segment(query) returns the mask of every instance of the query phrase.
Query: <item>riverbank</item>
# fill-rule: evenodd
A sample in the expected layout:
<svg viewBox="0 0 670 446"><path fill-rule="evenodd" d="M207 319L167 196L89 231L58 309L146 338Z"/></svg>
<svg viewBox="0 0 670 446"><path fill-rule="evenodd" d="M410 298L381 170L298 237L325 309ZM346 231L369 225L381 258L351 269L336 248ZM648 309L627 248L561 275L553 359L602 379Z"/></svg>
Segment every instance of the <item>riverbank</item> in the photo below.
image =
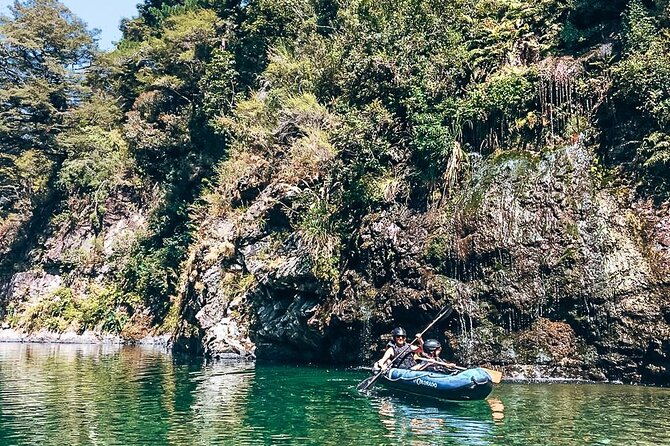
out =
<svg viewBox="0 0 670 446"><path fill-rule="evenodd" d="M71 331L61 333L44 330L40 330L36 332L27 333L10 328L0 328L0 343L35 343L84 344L144 345L161 347L168 349L170 346L170 335L151 336L147 336L138 340L134 340L130 341L119 336L106 333L101 333L87 330L82 333L71 332Z"/></svg>

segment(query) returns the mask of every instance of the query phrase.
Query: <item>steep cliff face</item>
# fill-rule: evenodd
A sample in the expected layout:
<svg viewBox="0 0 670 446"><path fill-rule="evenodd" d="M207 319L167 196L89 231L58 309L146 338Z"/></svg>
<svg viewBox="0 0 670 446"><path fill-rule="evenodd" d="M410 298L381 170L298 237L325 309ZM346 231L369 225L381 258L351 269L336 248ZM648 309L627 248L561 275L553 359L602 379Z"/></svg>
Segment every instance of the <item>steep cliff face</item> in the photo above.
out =
<svg viewBox="0 0 670 446"><path fill-rule="evenodd" d="M197 345L200 337L205 354L251 354L278 359L355 362L377 353L381 336L398 323L418 332L444 304L452 306L455 313L430 334L448 340L452 355L464 363L488 363L503 366L512 374L635 381L666 381L668 376L668 254L665 229L668 219L667 210L642 202L631 203L629 190L604 186L590 150L581 144L540 153L506 152L473 162L473 172L469 183L438 208L421 212L397 205L366 217L351 239L343 273L333 282L318 277L309 269L310 262L281 215L297 194L294 186L269 184L247 209L231 218L208 220L202 229L207 235L192 257L182 296L184 320L177 345Z"/></svg>
<svg viewBox="0 0 670 446"><path fill-rule="evenodd" d="M635 381L667 377L665 352L669 332L666 297L668 289L667 249L661 248L657 224L639 211L645 205L630 202L630 190L603 187L589 150L578 145L534 156L521 153L509 153L490 159L473 177L471 184L443 214L444 222L431 243L432 261L443 274L463 281L467 292L457 304L466 318L459 323L458 335L451 337L456 352L475 361L490 361L505 364L538 364L544 375L590 376Z"/></svg>
<svg viewBox="0 0 670 446"><path fill-rule="evenodd" d="M6 273L0 293L0 301L6 328L11 327L19 331L9 333L10 339L25 340L77 340L71 336L84 331L118 333L125 326L128 319L134 317L138 322L133 328L141 331L132 334L129 324L127 338L146 335L138 325L148 330L147 315L134 314L133 302L119 292L119 262L142 234L147 230L147 209L145 200L136 188L129 187L113 191L102 204L73 199L62 203L41 233L32 240L29 255L14 264L17 270Z"/></svg>

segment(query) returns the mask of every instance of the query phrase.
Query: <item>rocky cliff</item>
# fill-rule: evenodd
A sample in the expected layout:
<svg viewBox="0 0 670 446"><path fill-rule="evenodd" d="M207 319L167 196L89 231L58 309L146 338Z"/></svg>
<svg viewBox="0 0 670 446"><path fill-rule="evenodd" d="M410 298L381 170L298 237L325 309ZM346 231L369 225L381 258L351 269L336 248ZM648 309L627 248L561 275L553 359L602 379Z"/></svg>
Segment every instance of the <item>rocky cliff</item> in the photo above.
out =
<svg viewBox="0 0 670 446"><path fill-rule="evenodd" d="M295 186L271 184L262 189L251 205L233 218L209 219L202 229L207 234L192 254L181 295L184 320L175 345L193 348L209 355L251 354L264 358L356 363L378 354L384 335L397 324L419 332L445 304L454 308L453 315L429 334L448 341L450 352L460 363L501 365L510 375L658 382L668 381L670 313L667 297L669 282L668 207L633 199L630 189L603 184L591 148L580 143L538 153L515 151L472 160L473 172L466 185L437 207L421 211L397 204L366 217L349 242L344 270L332 283L316 276L309 268L310 262L282 215L296 196Z"/></svg>
<svg viewBox="0 0 670 446"><path fill-rule="evenodd" d="M112 191L101 204L73 199L59 203L52 217L41 223L41 231L27 241L15 240L15 249L8 251L3 263L12 262L4 273L0 293L1 309L5 332L0 331L0 339L30 341L94 342L103 339L118 342L119 336L103 336L104 333L119 333L130 317L135 320L122 335L129 340L142 338L149 333L150 317L148 313L134 313L132 298L119 292L120 259L132 248L147 230L148 195L132 185Z"/></svg>

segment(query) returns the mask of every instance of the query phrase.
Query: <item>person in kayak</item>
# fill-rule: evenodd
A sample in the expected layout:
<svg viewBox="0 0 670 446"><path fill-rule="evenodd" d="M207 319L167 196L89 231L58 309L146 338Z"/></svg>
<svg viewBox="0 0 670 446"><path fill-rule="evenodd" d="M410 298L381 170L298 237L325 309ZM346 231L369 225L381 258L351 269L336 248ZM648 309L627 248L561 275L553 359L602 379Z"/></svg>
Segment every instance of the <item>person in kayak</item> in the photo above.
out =
<svg viewBox="0 0 670 446"><path fill-rule="evenodd" d="M410 367L414 370L420 370L443 373L451 373L456 369L456 365L452 363L448 363L442 360L439 356L442 350L441 343L435 339L429 339L424 342L421 350L418 354L416 359L417 363L414 367Z"/></svg>
<svg viewBox="0 0 670 446"><path fill-rule="evenodd" d="M385 370L390 367L409 369L416 365L415 357L415 353L419 351L423 342L420 334L415 335L419 344L418 346L407 344L406 341L407 335L405 330L401 327L397 327L392 330L393 339L387 344L387 348L382 358L373 364L373 370L377 371L381 370Z"/></svg>

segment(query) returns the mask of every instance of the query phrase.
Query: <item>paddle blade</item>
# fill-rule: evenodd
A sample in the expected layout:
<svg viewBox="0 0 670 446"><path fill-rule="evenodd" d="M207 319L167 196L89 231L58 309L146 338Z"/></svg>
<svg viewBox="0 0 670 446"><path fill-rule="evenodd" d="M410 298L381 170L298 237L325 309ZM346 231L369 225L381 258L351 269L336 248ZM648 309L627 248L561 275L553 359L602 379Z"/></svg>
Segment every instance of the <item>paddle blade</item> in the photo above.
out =
<svg viewBox="0 0 670 446"><path fill-rule="evenodd" d="M367 378L361 382L356 387L358 391L365 391L369 389L379 377L382 373L380 372Z"/></svg>
<svg viewBox="0 0 670 446"><path fill-rule="evenodd" d="M502 379L502 372L490 369L488 369L484 368L484 370L490 375L492 383L496 384L500 383Z"/></svg>

